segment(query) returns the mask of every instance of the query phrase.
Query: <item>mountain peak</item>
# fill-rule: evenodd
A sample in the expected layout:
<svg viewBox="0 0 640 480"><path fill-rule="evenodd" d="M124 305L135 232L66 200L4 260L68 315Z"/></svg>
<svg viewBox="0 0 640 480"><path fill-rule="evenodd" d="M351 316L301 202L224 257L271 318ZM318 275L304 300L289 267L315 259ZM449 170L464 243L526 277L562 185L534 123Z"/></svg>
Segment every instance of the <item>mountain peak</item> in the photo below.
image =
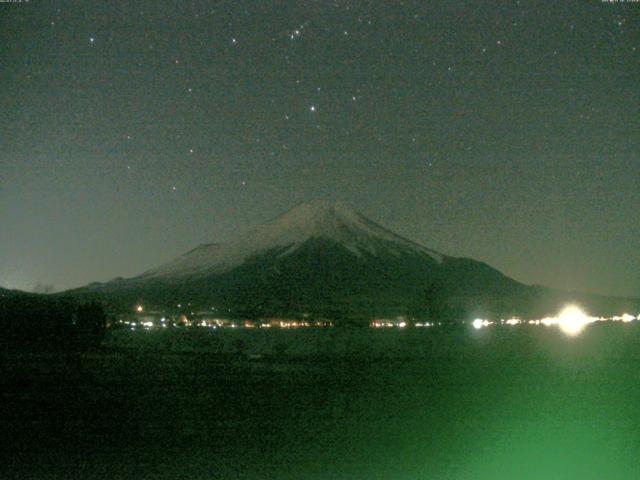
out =
<svg viewBox="0 0 640 480"><path fill-rule="evenodd" d="M279 216L285 216L290 214L294 214L302 216L312 216L325 214L342 215L350 216L355 215L359 215L355 209L343 201L339 200L314 199L310 201L301 203Z"/></svg>
<svg viewBox="0 0 640 480"><path fill-rule="evenodd" d="M204 244L158 268L147 272L138 278L210 274L223 272L229 269L242 264L246 259L272 251L279 251L278 256L283 257L294 252L307 241L313 239L327 240L342 246L358 257L366 254L376 256L382 253L397 255L408 253L429 257L438 262L442 261L442 255L391 232L365 217L342 201L314 200L299 205L270 221L255 228L235 241L224 244Z"/></svg>
<svg viewBox="0 0 640 480"><path fill-rule="evenodd" d="M350 206L340 201L314 200L299 205L261 226L257 229L263 234L268 231L270 235L287 233L297 236L320 236L328 234L338 228L355 227L359 224L368 222L365 218Z"/></svg>

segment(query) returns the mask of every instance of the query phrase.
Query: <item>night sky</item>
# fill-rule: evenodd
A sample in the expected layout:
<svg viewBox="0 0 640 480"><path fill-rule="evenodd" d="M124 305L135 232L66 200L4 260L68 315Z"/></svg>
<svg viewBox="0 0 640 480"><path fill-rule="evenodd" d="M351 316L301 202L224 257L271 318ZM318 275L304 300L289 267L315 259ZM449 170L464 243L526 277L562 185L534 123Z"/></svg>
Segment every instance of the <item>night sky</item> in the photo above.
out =
<svg viewBox="0 0 640 480"><path fill-rule="evenodd" d="M205 242L224 241L304 201L318 198L343 200L372 219L413 240L447 254L478 258L522 282L619 295L640 295L640 2L562 1L226 1L33 1L0 4L0 286L30 290L37 284L53 284L57 290L142 272Z"/></svg>

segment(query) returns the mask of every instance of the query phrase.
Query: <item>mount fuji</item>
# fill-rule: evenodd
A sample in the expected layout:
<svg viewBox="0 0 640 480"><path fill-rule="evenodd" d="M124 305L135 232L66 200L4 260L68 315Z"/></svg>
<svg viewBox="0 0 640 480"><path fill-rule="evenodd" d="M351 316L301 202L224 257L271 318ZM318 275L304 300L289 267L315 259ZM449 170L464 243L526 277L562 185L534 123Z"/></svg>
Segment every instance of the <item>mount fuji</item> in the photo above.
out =
<svg viewBox="0 0 640 480"><path fill-rule="evenodd" d="M312 315L340 319L364 319L376 316L405 315L417 318L435 318L443 320L460 320L470 316L543 315L555 310L564 302L576 299L604 309L622 299L573 294L536 286L528 286L509 278L487 264L470 259L447 256L396 234L368 219L344 203L316 201L302 204L230 242L201 245L169 262L132 278L94 284L64 293L68 295L96 298L111 304L130 307L138 302L169 309L180 304L189 304L192 309L214 309L243 317Z"/></svg>
<svg viewBox="0 0 640 480"><path fill-rule="evenodd" d="M256 228L234 242L223 244L205 244L194 249L168 263L140 275L136 280L165 279L173 281L186 277L215 274L224 272L241 265L248 260L271 252L278 260L293 255L305 247L308 242L319 239L338 245L350 253L356 258L362 259L366 257L414 255L427 261L441 263L443 259L443 255L412 242L387 230L364 217L347 205L340 202L316 201L300 205L275 219Z"/></svg>

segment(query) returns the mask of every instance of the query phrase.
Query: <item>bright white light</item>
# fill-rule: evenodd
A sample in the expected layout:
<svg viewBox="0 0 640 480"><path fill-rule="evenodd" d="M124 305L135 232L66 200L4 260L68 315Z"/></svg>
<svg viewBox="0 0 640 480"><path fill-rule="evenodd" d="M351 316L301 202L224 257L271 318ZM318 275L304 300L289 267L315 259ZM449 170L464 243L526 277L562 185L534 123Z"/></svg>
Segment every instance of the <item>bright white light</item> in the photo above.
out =
<svg viewBox="0 0 640 480"><path fill-rule="evenodd" d="M565 308L559 315L558 320L560 329L566 334L572 336L578 335L591 320L581 309L574 305L572 305Z"/></svg>
<svg viewBox="0 0 640 480"><path fill-rule="evenodd" d="M473 321L472 324L475 329L479 329L483 327L484 323L484 321L483 320L478 318Z"/></svg>
<svg viewBox="0 0 640 480"><path fill-rule="evenodd" d="M143 311L143 307L142 305L138 305L136 308L137 313L138 312L142 312Z"/></svg>
<svg viewBox="0 0 640 480"><path fill-rule="evenodd" d="M406 322L400 322L398 325L399 328L403 328L406 327Z"/></svg>
<svg viewBox="0 0 640 480"><path fill-rule="evenodd" d="M556 318L550 317L546 317L539 321L545 326L549 326L554 325L558 323L558 319Z"/></svg>
<svg viewBox="0 0 640 480"><path fill-rule="evenodd" d="M626 313L622 315L622 321L626 323L635 320L635 319L636 318L631 315Z"/></svg>

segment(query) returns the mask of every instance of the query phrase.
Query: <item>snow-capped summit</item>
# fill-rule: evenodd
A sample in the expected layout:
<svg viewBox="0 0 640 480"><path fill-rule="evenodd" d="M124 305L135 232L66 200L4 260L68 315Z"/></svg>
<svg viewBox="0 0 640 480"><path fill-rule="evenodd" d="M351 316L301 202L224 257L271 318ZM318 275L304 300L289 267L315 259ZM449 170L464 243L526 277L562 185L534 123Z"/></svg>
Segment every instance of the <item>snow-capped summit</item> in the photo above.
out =
<svg viewBox="0 0 640 480"><path fill-rule="evenodd" d="M319 200L301 204L270 221L253 229L237 240L223 244L204 244L168 263L142 274L140 279L221 273L242 264L248 258L271 251L277 251L280 257L293 253L306 242L312 239L320 239L334 242L342 246L358 257L364 254L377 255L383 252L397 256L403 253L418 254L440 263L443 257L436 252L395 234L363 216L351 207L340 201L332 202Z"/></svg>
<svg viewBox="0 0 640 480"><path fill-rule="evenodd" d="M267 246L281 246L290 244L293 249L301 243L311 238L322 238L334 241L344 246L357 255L367 252L376 256L380 248L396 251L408 248L427 254L438 261L442 260L440 254L408 240L384 228L365 217L348 205L340 201L331 202L325 201L314 201L301 204L284 214L254 230L253 235L258 239L262 239Z"/></svg>

